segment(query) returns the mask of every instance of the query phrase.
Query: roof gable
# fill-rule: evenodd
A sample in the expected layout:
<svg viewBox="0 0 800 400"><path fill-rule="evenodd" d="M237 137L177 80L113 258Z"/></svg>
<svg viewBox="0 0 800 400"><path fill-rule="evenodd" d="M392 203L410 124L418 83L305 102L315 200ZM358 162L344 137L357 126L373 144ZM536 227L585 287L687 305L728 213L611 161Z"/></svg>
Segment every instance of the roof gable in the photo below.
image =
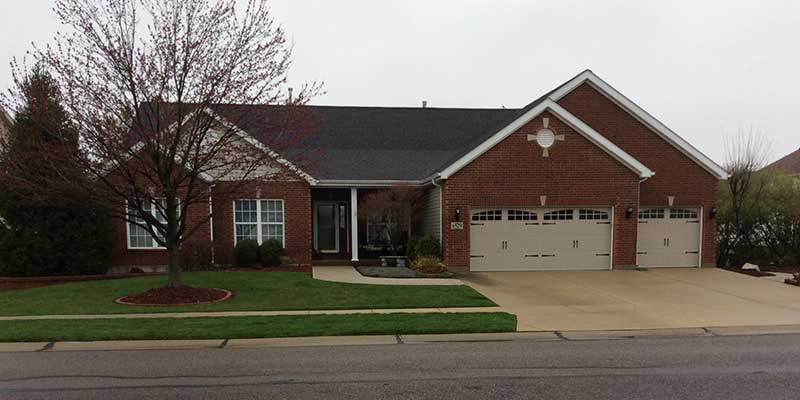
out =
<svg viewBox="0 0 800 400"><path fill-rule="evenodd" d="M548 98L541 101L530 108L526 107L526 111L486 140L441 171L438 176L445 180L457 172L518 130L530 121L545 111L549 111L602 150L633 171L641 178L648 178L654 175L654 172L630 155L601 135L589 126L553 101Z"/></svg>
<svg viewBox="0 0 800 400"><path fill-rule="evenodd" d="M548 97L554 101L558 101L584 83L588 84L639 121L689 158L718 179L727 179L728 173L720 166L681 137L655 118L589 70L586 70L550 93Z"/></svg>

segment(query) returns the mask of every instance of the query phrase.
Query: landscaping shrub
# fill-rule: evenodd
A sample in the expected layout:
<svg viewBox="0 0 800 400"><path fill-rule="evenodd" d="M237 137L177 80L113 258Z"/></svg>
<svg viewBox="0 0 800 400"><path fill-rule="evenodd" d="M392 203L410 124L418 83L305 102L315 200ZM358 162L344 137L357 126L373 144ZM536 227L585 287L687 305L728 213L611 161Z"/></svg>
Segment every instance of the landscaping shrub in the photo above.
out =
<svg viewBox="0 0 800 400"><path fill-rule="evenodd" d="M7 193L0 194L0 276L28 276L94 275L107 273L110 264L113 233L110 220L90 202L73 202L63 201L59 204L44 204Z"/></svg>
<svg viewBox="0 0 800 400"><path fill-rule="evenodd" d="M259 248L259 253L261 264L267 267L281 266L281 257L283 256L284 252L283 246L281 242L277 240L271 239L263 242Z"/></svg>
<svg viewBox="0 0 800 400"><path fill-rule="evenodd" d="M415 236L409 239L408 248L406 254L410 259L414 260L420 257L441 257L441 248L439 240L435 237L431 235L426 235L421 237Z"/></svg>
<svg viewBox="0 0 800 400"><path fill-rule="evenodd" d="M235 255L236 261L239 266L253 266L259 264L259 246L256 240L242 240L237 243L235 249Z"/></svg>
<svg viewBox="0 0 800 400"><path fill-rule="evenodd" d="M216 269L211 260L211 251L210 244L187 241L188 242L182 244L179 254L179 262L183 271L208 271Z"/></svg>
<svg viewBox="0 0 800 400"><path fill-rule="evenodd" d="M432 274L446 272L446 266L442 262L441 258L437 256L418 256L412 265L414 269L420 272L428 274Z"/></svg>

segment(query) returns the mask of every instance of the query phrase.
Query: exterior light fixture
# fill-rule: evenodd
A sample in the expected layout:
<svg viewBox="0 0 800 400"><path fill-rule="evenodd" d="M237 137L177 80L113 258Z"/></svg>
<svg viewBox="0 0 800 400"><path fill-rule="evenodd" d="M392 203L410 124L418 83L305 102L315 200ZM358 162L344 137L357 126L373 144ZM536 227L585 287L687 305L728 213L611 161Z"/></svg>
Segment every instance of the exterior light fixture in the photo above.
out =
<svg viewBox="0 0 800 400"><path fill-rule="evenodd" d="M634 210L633 208L629 206L625 211L625 215L627 219L630 219L632 217Z"/></svg>
<svg viewBox="0 0 800 400"><path fill-rule="evenodd" d="M461 210L460 208L456 208L454 218L456 222L460 222L461 220Z"/></svg>
<svg viewBox="0 0 800 400"><path fill-rule="evenodd" d="M717 214L718 211L716 207L713 207L709 209L709 217L710 219L714 219Z"/></svg>

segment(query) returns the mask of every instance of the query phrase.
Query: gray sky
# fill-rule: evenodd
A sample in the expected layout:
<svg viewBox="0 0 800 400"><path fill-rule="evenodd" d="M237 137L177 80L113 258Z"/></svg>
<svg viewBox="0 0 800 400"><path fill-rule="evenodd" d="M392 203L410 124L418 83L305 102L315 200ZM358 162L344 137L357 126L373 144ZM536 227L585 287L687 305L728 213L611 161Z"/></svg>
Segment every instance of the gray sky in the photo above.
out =
<svg viewBox="0 0 800 400"><path fill-rule="evenodd" d="M314 104L417 106L425 99L433 107L520 107L587 68L593 71L718 162L723 159L723 138L753 127L772 143L771 160L800 148L800 130L794 121L800 106L800 1L546 1L447 1L425 0L415 1L275 0L272 5L275 18L283 25L295 43L295 63L291 74L293 82L324 80L327 94L316 99ZM8 63L13 56L22 57L33 43L45 44L59 28L48 0L0 0L0 87L7 87L11 81Z"/></svg>

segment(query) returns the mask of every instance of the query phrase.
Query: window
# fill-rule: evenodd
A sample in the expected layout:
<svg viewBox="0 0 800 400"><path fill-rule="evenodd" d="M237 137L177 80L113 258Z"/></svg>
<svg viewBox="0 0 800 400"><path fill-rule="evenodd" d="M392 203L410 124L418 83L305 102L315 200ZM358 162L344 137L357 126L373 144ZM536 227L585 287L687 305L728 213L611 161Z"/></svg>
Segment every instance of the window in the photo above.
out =
<svg viewBox="0 0 800 400"><path fill-rule="evenodd" d="M141 249L154 248L159 249L163 248L153 237L148 229L146 228L147 224L142 214L143 213L150 215L156 219L159 223L166 224L166 217L164 213L166 206L166 199L162 198L149 201L143 201L142 207L143 209L141 213L133 207L127 205L127 213L131 220L128 224L128 247L132 249ZM160 239L162 237L157 229L152 227Z"/></svg>
<svg viewBox="0 0 800 400"><path fill-rule="evenodd" d="M484 211L476 213L472 215L472 221L491 221L502 220L502 210L490 210L488 211Z"/></svg>
<svg viewBox="0 0 800 400"><path fill-rule="evenodd" d="M670 219L694 219L698 218L698 213L693 210L676 208L672 208L670 211Z"/></svg>
<svg viewBox="0 0 800 400"><path fill-rule="evenodd" d="M235 200L234 206L235 241L248 240L255 240L261 243L268 240L277 240L285 245L284 238L284 213L283 200Z"/></svg>
<svg viewBox="0 0 800 400"><path fill-rule="evenodd" d="M508 220L536 221L538 218L537 213L528 211L522 210L509 209L507 213L508 213Z"/></svg>
<svg viewBox="0 0 800 400"><path fill-rule="evenodd" d="M561 209L559 210L552 211L544 214L544 220L573 220L573 209Z"/></svg>
<svg viewBox="0 0 800 400"><path fill-rule="evenodd" d="M639 211L638 218L641 219L664 219L664 208L649 208L647 209L643 209Z"/></svg>
<svg viewBox="0 0 800 400"><path fill-rule="evenodd" d="M579 209L579 220L608 220L610 215L606 212L597 210L589 209Z"/></svg>

